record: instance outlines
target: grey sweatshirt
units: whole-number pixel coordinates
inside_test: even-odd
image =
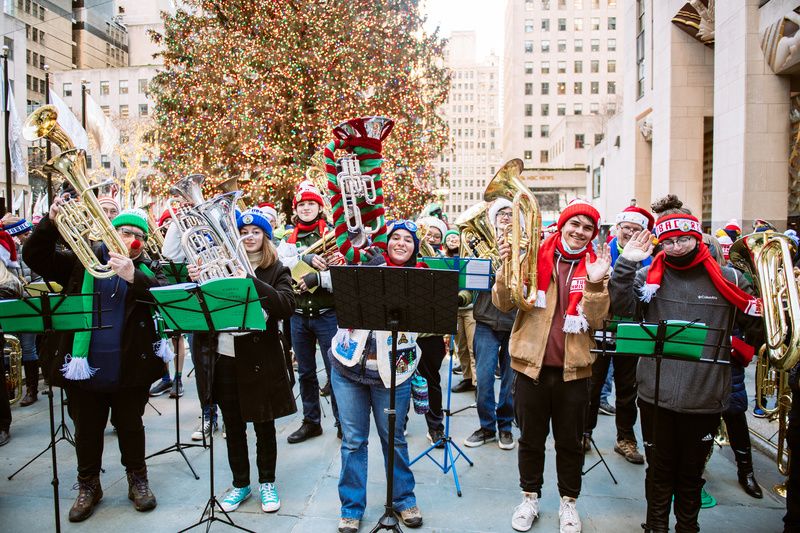
[[[702,265],[681,272],[665,267],[660,288],[648,304],[639,301],[639,289],[644,285],[649,266],[638,269],[636,264],[620,256],[615,265],[614,271],[608,286],[613,314],[651,322],[662,320],[696,320],[710,327],[724,329],[719,356],[721,360],[728,360],[730,355],[730,333],[735,319],[749,325],[755,320],[737,311],[735,307],[726,301],[714,285]],[[661,366],[658,406],[677,412],[702,414],[722,412],[727,408],[731,387],[731,375],[729,366],[663,358]],[[640,357],[637,370],[638,397],[644,401],[654,404],[655,394],[655,359],[651,357]],[[744,276],[731,268],[722,267],[723,275],[748,293],[752,293],[752,288]],[[705,347],[702,358],[714,358],[716,347]],[[707,343],[716,341],[717,333],[711,331]]]

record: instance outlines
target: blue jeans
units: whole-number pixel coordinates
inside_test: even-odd
[[[33,362],[39,360],[36,344],[36,333],[21,333],[16,335],[20,341],[22,354],[22,362]]]
[[[298,365],[299,383],[304,419],[319,425],[321,416],[319,389],[319,381],[317,377],[316,348],[318,343],[321,351],[327,377],[330,379],[330,362],[328,354],[332,339],[337,330],[337,319],[334,311],[329,311],[314,318],[305,317],[297,313],[293,314],[290,321],[292,345]],[[332,391],[331,401],[334,417],[338,424],[338,410],[336,400]]]
[[[613,361],[609,362],[609,366],[605,381],[603,387],[601,391],[600,403],[608,403],[608,397],[610,396],[612,389],[614,376],[614,372]]]
[[[390,390],[381,385],[369,385],[355,382],[341,375],[334,366],[331,375],[332,388],[336,392],[339,404],[339,418],[343,435],[341,446],[341,469],[338,488],[341,505],[341,517],[360,520],[363,516],[366,505],[368,457],[368,439],[370,431],[370,408],[381,443],[385,468],[387,463],[388,435],[388,417],[384,410],[390,406]],[[403,432],[410,401],[411,381],[407,380],[396,388],[395,456],[394,460],[393,505],[397,512],[403,511],[417,505],[414,493],[415,479],[410,469],[407,444]]]
[[[512,388],[513,374],[511,370],[508,346],[511,332],[495,331],[483,323],[477,321],[474,336],[474,350],[477,378],[477,407],[481,428],[495,433],[497,430],[510,432],[513,418]],[[495,401],[495,371],[499,362],[501,378],[499,400]]]

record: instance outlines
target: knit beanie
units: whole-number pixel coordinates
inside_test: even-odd
[[[496,225],[496,218],[499,211],[503,209],[512,207],[512,203],[508,200],[504,198],[497,198],[491,205],[488,210],[488,216],[489,222],[494,228]]]
[[[10,224],[3,226],[3,230],[7,231],[11,236],[16,236],[24,234],[29,231],[31,231],[33,227],[26,219],[22,218]]]
[[[99,196],[97,200],[101,207],[109,207],[115,209],[118,213],[120,210],[120,205],[113,197],[109,196]]]
[[[293,199],[292,208],[296,209],[298,203],[305,201],[313,201],[319,204],[321,208],[324,207],[324,202],[321,194],[318,188],[309,180],[304,180],[298,185],[296,193]]]
[[[594,225],[594,231],[592,237],[593,240],[599,231],[599,225],[600,215],[596,208],[584,200],[576,199],[569,203],[565,209],[561,213],[557,222],[557,227],[558,231],[561,231],[566,222],[573,217],[583,215],[591,219]]]
[[[689,236],[695,237],[700,242],[703,238],[701,225],[697,218],[690,214],[678,213],[666,215],[659,218],[655,225],[654,230],[655,235],[659,241],[672,237]]]
[[[113,226],[116,228],[123,226],[132,226],[141,229],[146,236],[149,232],[149,227],[147,215],[142,209],[136,208],[132,208],[123,211],[111,221]]]
[[[16,246],[10,234],[6,231],[0,231],[0,260],[8,267],[19,267],[19,262],[18,262]]]
[[[247,225],[254,225],[262,229],[270,240],[273,238],[273,228],[265,214],[261,210],[260,208],[253,208],[245,211],[237,216],[237,228],[240,229]]]
[[[450,229],[444,234],[443,241],[447,239],[448,236],[453,235],[460,236],[460,234],[458,230],[456,229]]]
[[[448,230],[447,225],[441,219],[434,217],[425,217],[415,221],[419,224],[427,226],[429,228],[433,227],[438,229],[443,239]]]

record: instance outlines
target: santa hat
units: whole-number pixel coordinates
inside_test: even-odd
[[[170,210],[166,208],[159,218],[157,223],[158,227],[162,227],[166,222],[168,220],[172,218],[172,214]]]
[[[594,225],[594,231],[592,236],[592,240],[597,235],[599,228],[600,215],[596,208],[586,201],[579,199],[575,199],[569,203],[565,209],[561,213],[557,222],[557,228],[560,232],[567,221],[576,216],[585,216],[591,219]]]
[[[258,207],[262,212],[266,216],[271,217],[276,223],[278,220],[278,214],[274,204],[267,202],[258,203]]]
[[[492,226],[496,226],[496,218],[499,211],[506,208],[512,208],[512,203],[508,200],[504,198],[498,198],[493,202],[489,208],[488,213],[488,217],[489,221]]]
[[[689,214],[677,213],[660,217],[656,223],[654,229],[654,234],[660,242],[668,238],[684,236],[691,236],[702,241],[702,228],[697,218]]]
[[[296,193],[293,199],[293,209],[296,209],[298,203],[305,201],[313,201],[319,204],[321,208],[324,207],[324,202],[321,194],[318,188],[309,180],[304,180],[298,185]]]
[[[433,227],[439,230],[443,240],[448,230],[447,226],[441,219],[434,217],[424,217],[418,220],[417,219],[417,224],[425,225],[429,228]]]
[[[6,231],[0,231],[0,258],[6,267],[19,267],[19,262],[18,262],[16,246],[10,234]]]
[[[107,196],[98,196],[98,202],[101,207],[107,207],[115,209],[118,213],[120,210],[120,205],[113,197]]]
[[[730,219],[722,229],[722,230],[732,241],[736,241],[741,235],[742,230],[737,220],[735,219]]]
[[[719,230],[722,232],[722,235],[717,235],[717,239],[721,247],[724,260],[727,261],[729,260],[729,254],[733,241],[723,230]]]
[[[647,229],[652,231],[654,223],[654,218],[652,214],[645,209],[635,206],[629,206],[616,216],[616,224],[619,224],[623,222],[633,223],[638,225],[643,229]]]

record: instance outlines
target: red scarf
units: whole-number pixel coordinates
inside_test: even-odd
[[[296,243],[299,233],[309,233],[315,230],[322,236],[324,235],[327,225],[324,219],[320,218],[313,222],[307,223],[298,220],[298,221],[292,233],[287,240],[287,243],[292,244]]]
[[[537,297],[535,307],[546,308],[546,292],[550,283],[557,253],[566,260],[579,260],[574,270],[570,285],[568,306],[563,331],[567,333],[578,333],[589,330],[588,323],[579,308],[582,297],[586,279],[586,268],[585,264],[587,253],[593,262],[597,259],[591,243],[582,251],[577,254],[570,254],[563,249],[561,232],[557,232],[549,236],[540,246],[537,258]]]
[[[390,258],[388,253],[385,252],[382,254],[386,262],[386,266],[393,267],[406,267],[409,265],[403,265],[395,264]],[[412,268],[430,268],[427,264],[423,262],[417,262]]]
[[[762,316],[762,300],[745,292],[736,285],[725,278],[718,263],[713,258],[708,248],[702,242],[698,242],[698,253],[692,262],[686,266],[680,267],[671,264],[667,261],[664,251],[659,252],[654,258],[647,274],[646,283],[641,289],[640,299],[645,302],[649,302],[660,286],[665,266],[675,270],[687,270],[701,264],[706,270],[714,286],[728,302],[744,313],[753,316]]]

